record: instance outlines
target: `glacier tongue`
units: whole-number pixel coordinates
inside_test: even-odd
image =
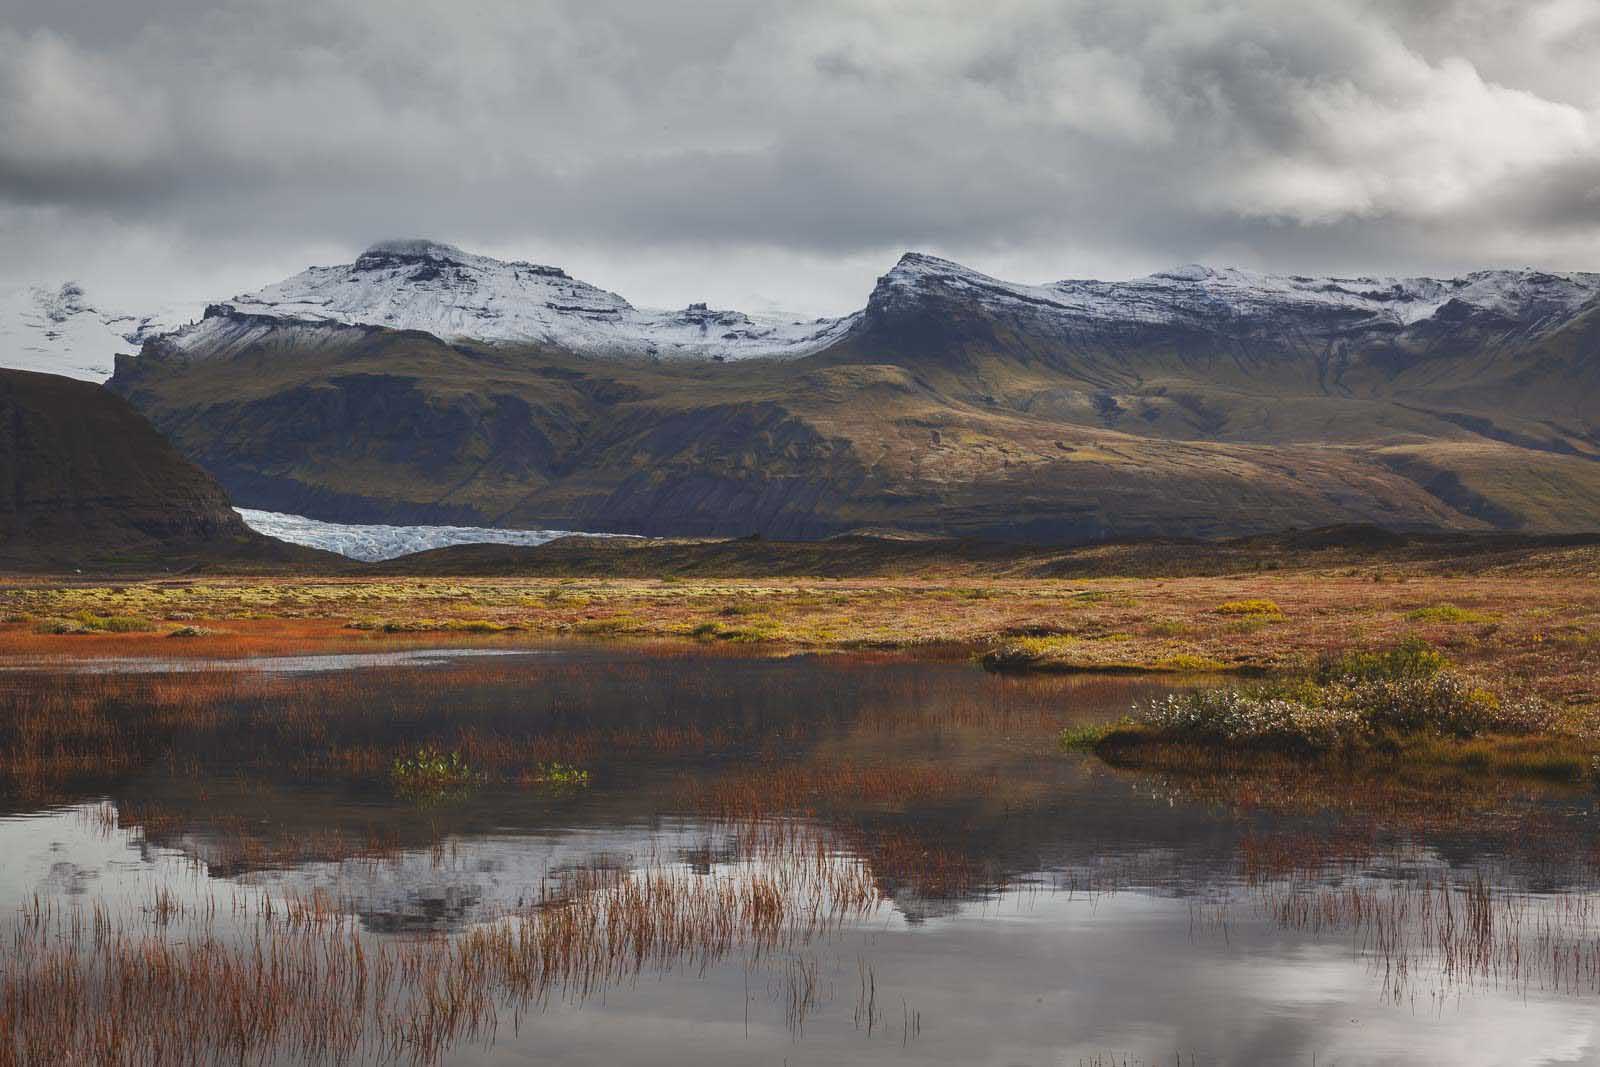
[[[375,562],[431,549],[468,544],[538,545],[569,535],[569,531],[508,529],[427,525],[405,526],[373,524],[363,525],[331,523],[296,515],[243,508],[235,508],[247,525],[258,532],[291,543],[331,551],[360,561]]]

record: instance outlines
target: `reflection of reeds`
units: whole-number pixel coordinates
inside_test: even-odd
[[[229,923],[219,923],[215,903],[186,904],[164,889],[136,916],[114,921],[97,901],[89,914],[36,899],[18,912],[0,949],[0,1065],[40,1063],[71,1047],[85,1063],[161,1065],[282,1059],[338,1062],[364,1058],[431,1063],[462,1042],[492,1038],[503,1010],[515,1014],[555,996],[579,1001],[650,970],[703,969],[739,951],[756,960],[798,946],[873,913],[880,899],[870,874],[823,839],[794,826],[753,827],[737,838],[734,860],[702,875],[681,867],[579,869],[564,873],[533,903],[456,935],[390,942],[363,933],[342,906],[326,893],[235,900]],[[788,1023],[798,1031],[817,996],[816,962],[786,954],[774,961]]]
[[[1497,885],[1478,869],[1464,874],[1430,864],[1418,846],[1397,840],[1383,853],[1372,834],[1300,835],[1246,838],[1240,853],[1246,898],[1255,911],[1281,927],[1320,936],[1347,935],[1380,976],[1385,994],[1398,1002],[1416,989],[1419,981],[1431,978],[1440,993],[1483,986],[1573,994],[1600,992],[1600,897],[1582,890],[1538,894]],[[1226,929],[1235,898],[1229,893],[1197,900],[1191,909],[1197,920]]]

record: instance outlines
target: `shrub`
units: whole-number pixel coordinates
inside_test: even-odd
[[[154,622],[144,618],[135,616],[111,616],[104,619],[101,624],[101,628],[107,632],[116,633],[131,633],[150,632],[156,629]]]
[[[1494,729],[1500,722],[1501,703],[1495,695],[1449,672],[1442,672],[1433,675],[1365,682],[1351,688],[1333,687],[1329,695],[1354,712],[1370,730],[1407,734],[1431,732],[1462,738],[1470,738]]]
[[[1409,621],[1418,622],[1453,623],[1481,623],[1493,621],[1494,615],[1465,609],[1451,603],[1442,603],[1435,605],[1418,608],[1407,613],[1406,617]]]
[[[1226,602],[1214,609],[1215,614],[1230,616],[1261,617],[1272,616],[1280,618],[1283,614],[1282,609],[1271,599],[1245,599]]]
[[[1146,627],[1146,633],[1151,636],[1164,637],[1176,637],[1185,636],[1192,632],[1192,628],[1186,623],[1178,619],[1162,619],[1153,622]]]
[[[1355,739],[1363,725],[1353,709],[1336,704],[1315,706],[1277,696],[1252,693],[1242,689],[1226,688],[1171,695],[1152,703],[1141,718],[1144,725],[1170,739],[1216,744],[1232,743],[1256,746],[1323,750]]]
[[[1215,659],[1190,653],[1177,653],[1158,662],[1155,666],[1168,671],[1204,673],[1227,671],[1227,665]]]
[[[185,625],[175,629],[167,635],[172,638],[197,638],[215,635],[216,631],[206,627],[194,625]]]
[[[453,632],[480,634],[488,634],[504,632],[513,628],[507,625],[484,619],[456,620],[446,624],[441,628]]]
[[[75,620],[60,618],[47,618],[35,624],[34,629],[35,633],[57,635],[82,634],[90,632],[83,624]]]
[[[1430,736],[1467,740],[1489,734],[1526,735],[1557,730],[1560,716],[1554,708],[1535,699],[1507,700],[1447,669],[1443,656],[1424,642],[1412,640],[1390,650],[1325,656],[1310,677],[1288,678],[1244,688],[1234,687],[1171,695],[1151,703],[1137,721],[1149,731],[1166,740],[1312,751],[1388,744],[1403,737]]]
[[[1444,655],[1427,642],[1417,637],[1412,637],[1391,648],[1377,651],[1347,651],[1336,653],[1324,653],[1319,659],[1312,675],[1317,684],[1326,685],[1338,681],[1350,684],[1375,681],[1430,677],[1439,673],[1449,665]]]

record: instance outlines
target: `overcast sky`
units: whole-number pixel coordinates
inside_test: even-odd
[[[1488,265],[1600,270],[1600,0],[751,0],[0,0],[0,282],[81,280],[107,302],[225,297],[317,263],[343,262],[382,237],[428,236],[492,254],[556,264],[645,305],[780,303],[809,314],[849,311],[904,249],[930,250],[1016,280],[1130,276],[1190,261],[1296,271],[1448,273]]]

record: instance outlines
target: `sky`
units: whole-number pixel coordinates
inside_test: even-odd
[[[715,305],[833,315],[861,306],[874,280],[908,249],[943,255],[1013,281],[1130,277],[1190,262],[1304,273],[1449,274],[1486,267],[1600,268],[1600,0],[947,0],[0,0],[0,284],[81,281],[97,299],[133,310],[180,300],[222,299],[318,264],[347,262],[375,240],[420,235],[491,255],[554,264],[645,306]]]

